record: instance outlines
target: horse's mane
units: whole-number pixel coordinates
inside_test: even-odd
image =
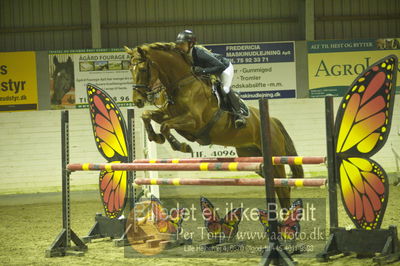
[[[169,51],[174,50],[176,51],[176,43],[172,42],[154,42],[156,43],[146,44],[142,45],[142,49],[144,47],[146,47],[157,50]],[[196,47],[200,47],[207,50],[211,52],[212,51],[203,46],[198,44],[196,44]]]
[[[142,48],[146,47],[157,50],[170,51],[176,49],[176,44],[173,42],[154,42],[156,43],[146,44],[142,45]]]
[[[184,53],[179,49],[176,47],[176,43],[172,42],[157,42],[149,44],[144,44],[140,46],[141,49],[149,51],[150,50],[162,51],[169,52],[175,56],[182,57],[185,62],[189,65],[191,65],[191,61],[188,57],[188,55]]]

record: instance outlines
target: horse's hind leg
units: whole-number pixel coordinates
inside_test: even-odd
[[[275,187],[275,190],[279,200],[280,206],[283,208],[289,208],[290,206],[290,187]],[[244,148],[236,148],[237,153],[239,157],[258,157],[262,156],[262,152],[256,147],[248,147]],[[272,174],[273,178],[285,178],[286,176],[285,169],[283,165],[278,165],[280,166],[274,166],[273,168],[273,172]],[[257,174],[264,178],[262,174],[263,173],[257,172]]]

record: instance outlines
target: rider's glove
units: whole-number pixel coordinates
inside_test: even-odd
[[[194,66],[193,68],[193,72],[197,75],[202,75],[206,74],[203,68],[198,66]]]

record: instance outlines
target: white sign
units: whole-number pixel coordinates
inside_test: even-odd
[[[281,42],[277,43],[249,43],[235,44],[213,45],[205,45],[205,47],[216,53],[223,55],[231,61],[234,66],[235,72],[232,88],[236,91],[240,92],[241,98],[246,99],[273,98],[292,98],[296,97],[296,71],[294,49],[294,42]]]

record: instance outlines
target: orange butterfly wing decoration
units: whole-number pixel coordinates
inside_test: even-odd
[[[286,215],[284,220],[282,222],[278,222],[278,232],[281,238],[287,240],[291,240],[295,239],[300,232],[300,221],[303,216],[303,203],[301,199],[296,199],[292,204]],[[270,230],[268,219],[268,210],[258,209],[259,220],[263,226],[266,233],[269,234]]]
[[[94,136],[98,150],[108,162],[127,162],[128,158],[128,152],[126,135],[127,129],[120,110],[110,96],[100,88],[94,85],[88,84],[87,89],[88,100]],[[127,192],[127,171],[101,171],[99,178],[100,193],[102,200],[106,216],[110,218],[118,218],[122,213],[126,204]]]
[[[185,208],[175,209],[171,211],[170,215],[162,205],[159,199],[152,195],[151,198],[151,204],[154,216],[155,224],[159,232],[161,233],[178,234],[182,230],[181,226],[184,218],[187,211]]]
[[[236,208],[231,210],[226,214],[224,218],[221,219],[213,205],[207,198],[201,196],[200,200],[200,204],[204,220],[205,220],[205,227],[209,233],[212,237],[218,240],[227,240],[231,239],[235,237],[238,231],[238,226],[242,218],[243,208]]]
[[[297,199],[297,200],[293,202],[284,220],[279,225],[279,231],[281,235],[284,239],[295,239],[300,232],[300,221],[303,216],[303,203],[301,199]]]
[[[390,55],[372,65],[359,75],[352,85],[340,104],[335,123],[336,149],[336,172],[340,178],[340,184],[343,203],[347,213],[357,228],[361,228],[369,230],[380,228],[386,208],[389,193],[387,176],[381,165],[369,158],[381,149],[385,143],[389,134],[392,118],[396,85],[397,64],[397,56]]]

